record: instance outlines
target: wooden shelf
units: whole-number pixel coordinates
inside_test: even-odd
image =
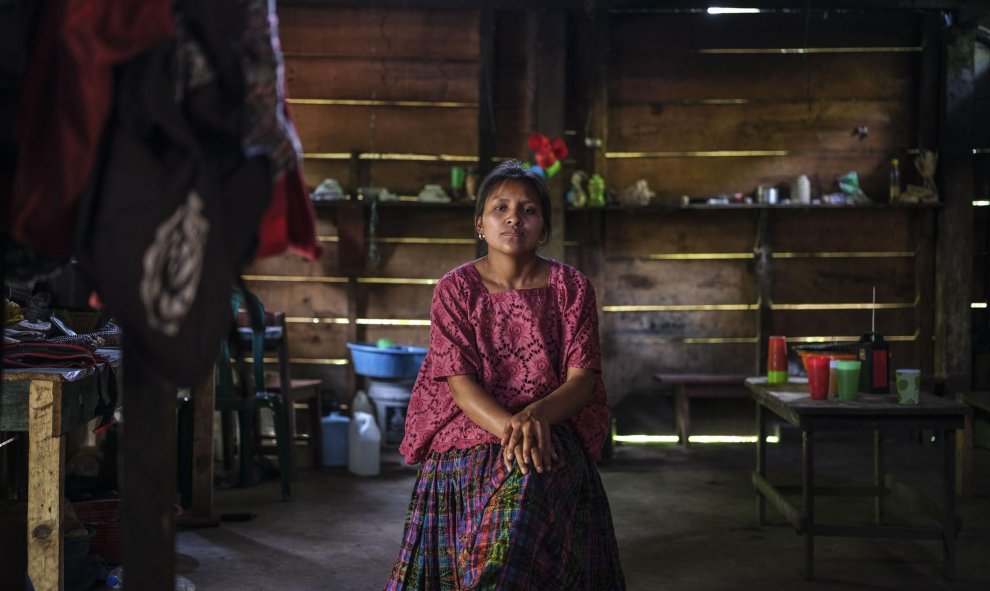
[[[409,208],[432,209],[474,209],[475,205],[474,201],[460,201],[444,203],[409,201],[379,201],[377,206],[388,208]],[[314,206],[317,210],[324,209],[333,209],[343,205],[352,204],[358,204],[368,206],[372,205],[370,200],[361,200],[348,199],[344,200],[324,201],[313,201]]]
[[[720,204],[716,205],[700,204],[685,205],[673,204],[663,204],[643,206],[633,206],[611,205],[600,207],[567,207],[566,212],[593,212],[597,211],[618,212],[663,212],[701,210],[725,211],[730,210],[829,210],[852,209],[938,209],[942,207],[942,203],[900,204],[881,203],[832,205],[826,204],[734,204],[728,205]]]

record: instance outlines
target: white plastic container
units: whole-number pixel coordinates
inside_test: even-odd
[[[406,414],[408,405],[415,380],[381,380],[369,379],[368,396],[374,404],[379,429],[382,434],[382,445],[386,447],[397,447],[403,439]]]
[[[811,200],[810,187],[810,181],[806,175],[801,175],[795,179],[791,189],[791,201],[797,203],[810,204]]]
[[[380,457],[381,433],[372,415],[367,412],[354,412],[349,428],[348,455],[348,470],[356,475],[367,476],[379,475],[380,470]]]
[[[364,390],[358,390],[351,402],[351,409],[352,413],[361,412],[372,414],[375,412],[373,404]]]

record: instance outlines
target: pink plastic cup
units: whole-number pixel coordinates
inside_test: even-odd
[[[806,359],[806,365],[810,395],[813,400],[824,400],[828,398],[829,378],[829,358],[822,356],[812,356]]]

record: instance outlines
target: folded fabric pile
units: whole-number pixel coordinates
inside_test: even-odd
[[[51,329],[51,323],[42,321],[32,322],[22,318],[19,322],[4,328],[4,342],[29,342],[43,340]]]

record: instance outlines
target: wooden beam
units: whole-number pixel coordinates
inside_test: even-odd
[[[939,14],[926,14],[921,18],[922,34],[922,52],[920,57],[917,87],[917,146],[922,149],[935,150],[938,146],[938,137],[940,98],[941,55],[943,43],[943,16]]]
[[[527,33],[529,37],[527,61],[527,111],[530,115],[531,126],[529,131],[541,133],[551,138],[563,138],[565,123],[564,110],[561,106],[567,103],[565,86],[567,35],[567,14],[563,12],[540,11],[527,14]],[[542,253],[550,258],[564,260],[564,228],[565,224],[563,190],[566,184],[563,175],[557,175],[549,180],[551,199],[551,224],[553,229],[549,242],[543,246]]]
[[[578,65],[574,69],[576,92],[578,97],[577,136],[575,152],[578,156],[578,166],[590,175],[598,173],[607,179],[606,161],[608,96],[607,65],[608,55],[608,12],[609,0],[589,0],[578,20],[574,49]]]
[[[931,210],[918,211],[914,219],[916,227],[915,234],[917,243],[915,261],[915,283],[917,304],[914,309],[917,338],[914,349],[915,353],[914,364],[925,375],[931,375],[934,367],[934,330],[935,318],[934,314],[935,298],[935,215]]]
[[[755,361],[755,370],[757,375],[765,375],[767,369],[768,341],[772,324],[772,316],[771,301],[773,281],[773,254],[771,222],[769,210],[762,208],[759,212],[757,235],[757,241],[755,246],[756,270],[758,285],[759,303],[757,329],[757,357]]]
[[[347,334],[347,338],[348,342],[360,342],[360,329],[357,320],[360,315],[360,309],[358,294],[358,285],[355,277],[349,277],[347,284],[347,313],[348,317]],[[353,362],[347,365],[346,385],[348,394],[348,403],[352,402],[358,388],[357,375],[355,372]]]
[[[65,439],[60,435],[62,402],[60,381],[32,380],[29,387],[29,481],[27,528],[28,574],[35,589],[61,591],[64,585],[63,560],[64,550],[61,532],[62,514],[62,500],[64,487]]]
[[[367,244],[365,236],[365,207],[361,202],[349,201],[340,204],[336,209],[338,226],[338,244],[337,248],[338,264],[338,272],[343,275],[353,276],[363,274],[365,269],[367,256]]]
[[[654,0],[612,0],[614,9],[621,10],[663,11],[670,12],[690,10],[704,11],[710,6],[758,8],[769,11],[792,10],[807,10],[808,3],[798,0],[721,0],[714,2],[707,0],[678,0],[659,3]],[[810,8],[813,12],[834,11],[838,10],[864,12],[889,11],[950,10],[961,8],[967,4],[967,0],[831,0],[826,3],[818,3]]]
[[[752,483],[759,493],[776,508],[799,533],[804,533],[806,522],[805,518],[799,510],[792,504],[762,475],[755,470],[751,475],[751,479]]]
[[[213,511],[214,469],[213,455],[215,392],[215,381],[214,372],[212,371],[192,391],[193,438],[192,451],[191,498],[190,517],[183,521],[201,525],[219,525]]]
[[[577,0],[418,0],[414,3],[409,0],[375,0],[374,7],[380,9],[405,9],[414,8],[430,10],[470,10],[487,6],[499,10],[530,10],[535,9],[565,11],[578,11],[583,9],[584,1]],[[953,10],[965,5],[968,0],[831,0],[826,4],[811,7],[815,11],[836,10],[881,11]],[[659,3],[654,0],[612,0],[615,8],[623,10],[651,10],[660,11],[705,10],[713,3],[706,0],[681,0]],[[797,0],[720,0],[717,5],[731,7],[756,7],[769,10],[804,9],[807,3]],[[368,0],[282,0],[281,6],[319,6],[331,8],[368,8]]]
[[[174,587],[174,525],[176,480],[176,388],[155,372],[151,364],[142,360],[134,349],[128,350],[126,338],[123,374],[124,383],[123,462],[122,503],[122,560],[127,573],[126,588],[150,591],[172,591]]]
[[[496,139],[496,126],[494,102],[494,86],[496,78],[495,65],[495,32],[496,21],[493,9],[489,6],[484,6],[479,9],[478,16],[479,38],[479,69],[478,116],[478,174],[479,182],[491,171]]]
[[[972,152],[975,42],[977,25],[972,13],[960,11],[954,24],[945,34],[942,128],[939,144],[939,187],[943,205],[938,220],[936,252],[935,303],[935,373],[944,379],[950,392],[968,391],[972,383],[971,309],[972,263],[974,239],[972,200],[974,196],[974,158]]]
[[[526,10],[534,8],[534,2],[523,0],[417,0],[413,2],[409,0],[375,0],[373,6],[377,9],[401,9],[446,10],[468,11],[487,7],[496,10]],[[372,8],[367,0],[282,0],[280,6],[311,6],[333,8]],[[537,7],[548,10],[578,10],[581,5],[581,0],[540,0]]]

